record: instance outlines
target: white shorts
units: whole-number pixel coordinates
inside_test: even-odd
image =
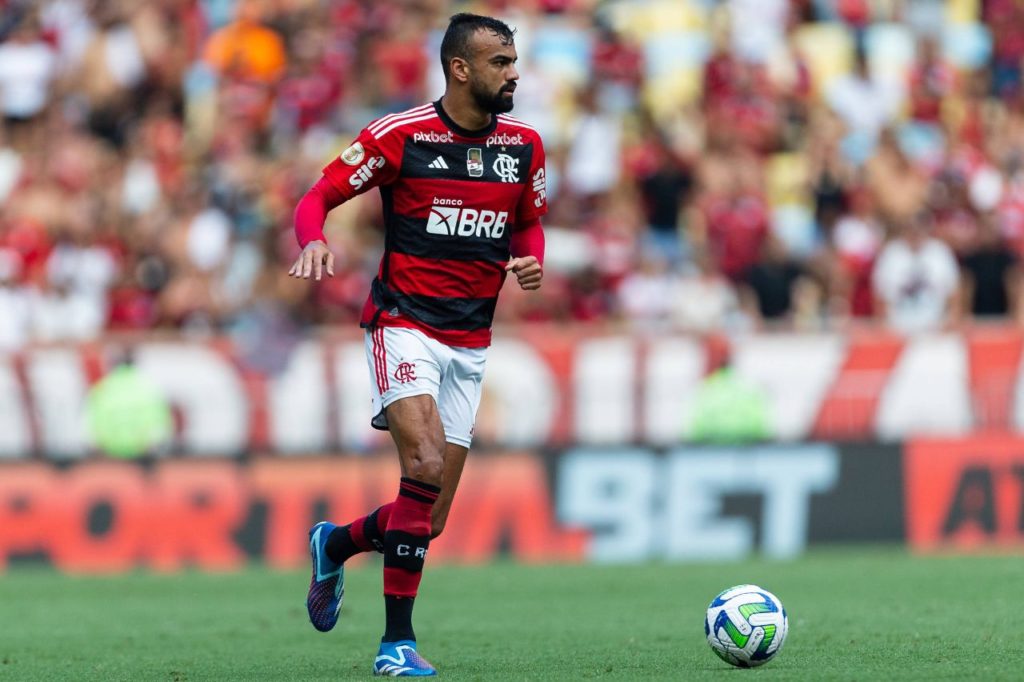
[[[371,423],[374,428],[384,430],[388,428],[385,408],[399,399],[419,395],[431,395],[435,400],[444,429],[446,441],[466,447],[470,447],[477,410],[481,399],[481,389],[486,357],[486,348],[458,348],[448,346],[415,329],[396,327],[380,327],[365,330],[365,346],[370,375],[374,416]]]

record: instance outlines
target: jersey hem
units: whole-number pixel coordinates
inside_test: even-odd
[[[493,331],[489,328],[480,330],[463,331],[459,330],[438,330],[409,317],[394,318],[382,311],[380,315],[376,316],[376,321],[364,319],[360,323],[361,328],[386,327],[410,328],[420,331],[429,337],[447,346],[459,348],[488,348],[491,344]]]

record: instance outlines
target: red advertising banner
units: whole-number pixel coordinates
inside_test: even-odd
[[[524,562],[594,561],[609,562],[740,560],[755,554],[790,559],[815,543],[903,541],[905,534],[900,447],[880,445],[768,444],[742,447],[608,448],[578,447],[563,451],[474,452],[470,457],[444,533],[431,544],[430,561],[476,563],[501,557]],[[393,452],[375,456],[257,457],[246,460],[173,458],[130,462],[97,458],[64,467],[43,461],[0,465],[0,573],[11,565],[46,562],[65,572],[116,572],[140,568],[166,572],[192,567],[208,571],[231,571],[255,560],[277,568],[298,568],[308,565],[307,529],[319,519],[347,522],[394,498],[399,474]]]
[[[260,459],[243,466],[231,461],[171,460],[148,466],[125,462],[93,461],[62,469],[43,463],[5,465],[0,480],[0,571],[17,556],[45,557],[59,569],[71,572],[113,572],[143,566],[163,572],[193,566],[206,570],[233,570],[256,557],[277,568],[303,567],[308,560],[307,530],[322,517],[346,522],[395,497],[399,471],[394,456],[367,458]],[[525,453],[472,457],[467,464],[445,533],[431,544],[431,561],[484,562],[502,553],[524,562],[582,560],[587,533],[557,527],[543,459]]]
[[[906,496],[906,525],[909,545],[918,550],[965,550],[1003,548],[1024,548],[1024,438],[1007,435],[985,435],[954,440],[918,439],[907,443],[904,461]]]

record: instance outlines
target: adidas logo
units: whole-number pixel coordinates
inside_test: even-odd
[[[448,169],[449,167],[446,163],[442,156],[439,156],[428,165],[429,168],[438,169]]]

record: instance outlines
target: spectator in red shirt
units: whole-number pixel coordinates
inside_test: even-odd
[[[725,191],[707,191],[698,203],[697,210],[691,213],[690,234],[695,245],[707,244],[711,256],[721,271],[732,281],[739,282],[748,268],[757,261],[764,241],[769,233],[769,217],[767,204],[759,193],[743,185],[737,177],[733,177]]]
[[[910,72],[909,81],[910,116],[914,121],[935,124],[940,122],[942,101],[953,89],[955,72],[942,61],[935,40],[931,38],[923,38],[918,45],[919,54],[917,62]]]

